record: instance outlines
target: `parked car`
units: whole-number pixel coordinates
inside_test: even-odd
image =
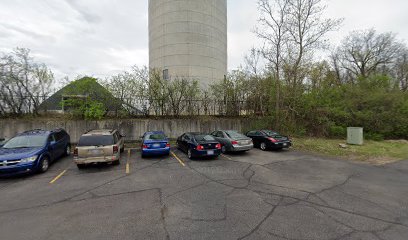
[[[222,147],[221,149],[222,153],[229,152],[241,152],[250,150],[253,148],[253,144],[252,139],[236,131],[232,130],[222,130],[218,131],[215,131],[211,134],[217,141],[221,143]]]
[[[79,140],[77,146],[74,151],[74,161],[79,169],[84,167],[89,164],[98,163],[111,163],[115,165],[120,164],[120,153],[124,151],[124,138],[117,130],[113,129],[107,129],[105,130],[92,130],[82,135]]]
[[[185,133],[177,139],[177,147],[181,150],[187,153],[189,159],[197,157],[217,157],[221,154],[221,150],[222,146],[214,137],[208,134],[202,133]]]
[[[169,155],[170,153],[170,146],[169,141],[166,135],[161,131],[155,131],[153,132],[146,132],[142,137],[141,156],[143,157],[147,156],[162,155]]]
[[[291,140],[286,136],[281,135],[277,132],[269,130],[258,130],[254,131],[251,131],[246,134],[248,137],[252,138],[254,145],[254,147],[258,147],[262,150],[264,151],[268,149],[279,149],[288,148],[293,145],[292,144]]]
[[[63,156],[70,155],[71,150],[70,137],[64,129],[58,129],[50,131],[37,129],[35,130],[26,131],[17,135],[6,142],[0,149],[0,175],[11,175],[23,173],[36,172],[42,173],[47,171],[51,163]]]

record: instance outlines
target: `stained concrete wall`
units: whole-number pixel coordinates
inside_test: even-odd
[[[149,0],[149,62],[150,68],[167,69],[171,78],[178,77],[185,77],[198,80],[202,88],[205,88],[216,81],[220,81],[227,73],[227,0]]]
[[[169,137],[175,139],[183,133],[186,132],[205,132],[209,133],[215,130],[226,129],[232,129],[242,131],[244,126],[248,126],[248,120],[240,119],[226,119],[204,120],[185,119],[163,120],[136,119],[124,120],[110,120],[96,121],[74,120],[43,120],[39,119],[31,120],[14,120],[9,119],[5,120],[0,120],[0,137],[9,138],[13,137],[16,134],[25,131],[35,129],[41,129],[50,130],[58,128],[63,128],[70,134],[72,142],[76,143],[81,135],[85,132],[92,129],[118,129],[121,133],[126,135],[126,140],[129,141],[139,140],[139,138],[145,131],[163,130]]]

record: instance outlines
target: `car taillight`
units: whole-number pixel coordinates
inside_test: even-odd
[[[170,147],[170,144],[168,143],[167,142],[166,147]]]
[[[276,139],[272,138],[268,138],[271,142],[275,143],[278,142]]]
[[[236,141],[232,141],[231,144],[234,145],[238,145],[238,142]]]
[[[221,144],[216,144],[216,148],[219,149],[223,148],[222,147]]]
[[[202,145],[198,145],[196,148],[196,150],[204,150],[204,147]]]
[[[144,148],[142,149],[148,149],[148,147],[145,143],[142,147]]]
[[[114,154],[118,153],[119,149],[118,146],[113,146],[113,152]]]
[[[78,156],[78,148],[75,148],[74,151],[74,153],[73,153],[75,157]]]

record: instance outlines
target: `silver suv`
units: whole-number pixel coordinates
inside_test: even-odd
[[[79,140],[78,144],[74,151],[74,161],[78,168],[82,168],[88,164],[97,163],[105,163],[109,162],[116,165],[120,164],[120,153],[124,151],[124,140],[122,135],[116,130],[92,130],[82,135]]]

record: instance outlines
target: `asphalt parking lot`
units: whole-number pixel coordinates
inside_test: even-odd
[[[0,179],[0,234],[2,240],[87,239],[259,239],[294,239],[298,240],[339,239],[395,240],[408,238],[408,161],[379,167],[314,156],[293,151],[265,152],[255,149],[247,153],[222,155],[217,160],[190,161],[183,152],[173,149],[174,156],[143,159],[134,149],[129,160],[125,152],[120,166],[101,165],[78,170],[70,157],[62,159],[53,165],[46,174]]]

